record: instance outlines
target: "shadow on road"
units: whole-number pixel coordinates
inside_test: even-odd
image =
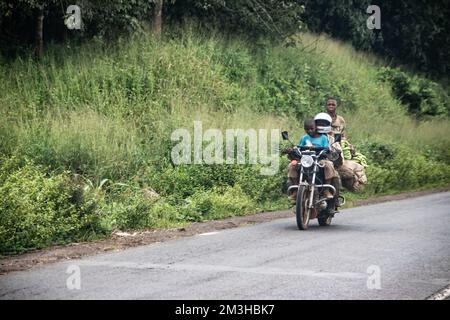
[[[325,227],[319,226],[317,220],[314,220],[310,222],[309,227],[306,231],[298,230],[295,220],[291,222],[293,223],[289,223],[283,226],[283,229],[290,231],[301,232],[329,232],[333,231],[334,232],[339,231],[337,232],[344,231],[342,232],[355,231],[367,231],[367,226],[362,225],[350,224],[352,225],[340,224],[333,224],[333,223],[329,226]]]

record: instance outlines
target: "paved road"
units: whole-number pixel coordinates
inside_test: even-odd
[[[422,197],[344,210],[336,216],[331,227],[319,227],[315,219],[307,232],[297,230],[294,218],[276,220],[271,222],[185,238],[46,266],[0,276],[0,299],[167,299],[423,299],[450,283],[450,193],[440,193]],[[69,287],[76,287],[77,267],[80,272],[80,289],[68,289],[67,284],[69,276]],[[66,273],[69,267],[74,267],[73,274]]]

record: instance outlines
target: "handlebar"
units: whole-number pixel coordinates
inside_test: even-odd
[[[326,147],[322,147],[306,146],[297,146],[297,148],[301,151],[307,151],[305,150],[312,151],[317,151],[315,152],[319,151],[320,152],[324,150],[328,150],[330,148]]]
[[[328,153],[331,150],[327,147],[323,147],[305,146],[296,146],[295,145],[294,150],[299,156],[302,156],[302,150],[303,152],[308,151],[313,151],[315,152],[317,157],[321,157],[324,154]]]

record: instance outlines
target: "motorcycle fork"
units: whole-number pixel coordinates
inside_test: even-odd
[[[314,208],[314,204],[313,202],[314,198],[315,182],[316,175],[317,169],[317,164],[315,164],[314,167],[313,171],[312,180],[311,184],[307,186],[310,188],[310,196],[308,206],[308,208]],[[303,173],[304,175],[303,168],[302,168],[300,172],[299,181],[299,188],[303,181]]]
[[[317,169],[317,165],[315,162],[313,172],[312,179],[310,187],[311,188],[310,193],[310,197],[308,207],[310,208],[314,208],[314,198],[315,182]]]

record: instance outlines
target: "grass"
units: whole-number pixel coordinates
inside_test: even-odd
[[[194,121],[201,120],[204,129],[275,129],[289,130],[293,141],[298,141],[303,134],[302,123],[304,118],[324,110],[325,96],[338,96],[342,102],[338,110],[347,121],[350,140],[368,156],[370,161],[369,184],[362,197],[417,188],[422,184],[432,186],[450,183],[450,128],[448,119],[415,120],[407,114],[405,107],[394,97],[389,86],[378,80],[378,71],[384,62],[370,55],[356,52],[348,45],[323,36],[308,34],[299,35],[300,46],[288,48],[268,43],[252,46],[241,39],[226,40],[218,36],[201,36],[192,32],[186,32],[179,37],[158,42],[147,36],[135,37],[110,45],[95,42],[78,47],[50,46],[41,64],[23,56],[9,65],[0,65],[0,153],[4,159],[29,159],[38,172],[39,179],[51,179],[57,175],[83,198],[95,203],[86,214],[97,217],[94,231],[106,234],[115,229],[134,229],[178,225],[183,223],[285,208],[287,203],[284,193],[286,159],[282,159],[278,175],[266,177],[259,175],[259,167],[238,165],[220,166],[201,165],[173,167],[170,154],[174,142],[170,140],[171,133],[180,127],[192,131]],[[143,188],[152,189],[160,195],[154,199],[148,199],[142,192]],[[391,158],[379,159],[379,152],[393,147]],[[15,179],[7,188],[15,188],[25,182]],[[86,180],[101,188],[86,188]],[[18,244],[16,250],[26,250],[32,247]],[[14,237],[14,232],[8,229],[4,237]],[[37,203],[40,209],[45,210],[46,203]]]

